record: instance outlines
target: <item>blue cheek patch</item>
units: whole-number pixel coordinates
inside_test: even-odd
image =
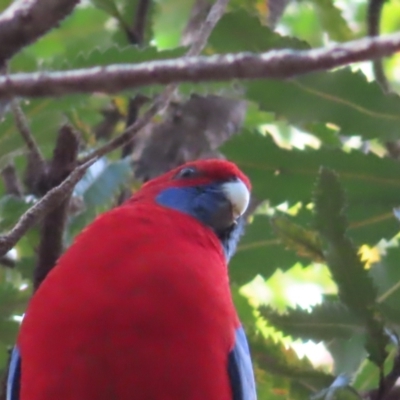
[[[208,185],[192,187],[175,187],[169,188],[161,192],[156,198],[157,202],[162,205],[188,214],[196,218],[207,225],[212,225],[212,220],[217,211],[222,205],[226,204],[227,201],[218,184]]]
[[[214,230],[221,241],[227,261],[231,258],[235,252],[238,241],[244,230],[244,222],[243,217],[239,219],[237,225],[231,229],[223,232],[214,229],[216,220],[218,217],[218,211],[227,206],[227,200],[221,189],[219,184],[212,184],[208,185],[189,187],[172,187],[160,192],[156,198],[157,203],[163,206],[185,213],[194,217]]]

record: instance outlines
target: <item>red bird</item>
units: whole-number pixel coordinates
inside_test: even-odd
[[[33,297],[25,315],[10,366],[7,391],[7,400],[256,400],[255,387],[248,345],[232,301],[227,272],[227,262],[234,252],[243,226],[243,214],[249,202],[250,182],[233,163],[219,160],[205,160],[189,163],[147,183],[127,203],[100,216],[77,237],[74,243],[59,260]]]

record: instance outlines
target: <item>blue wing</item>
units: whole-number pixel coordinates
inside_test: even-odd
[[[7,381],[7,391],[6,400],[19,400],[20,388],[21,364],[21,359],[19,351],[17,347],[15,346],[12,351]]]
[[[228,371],[233,394],[233,400],[256,400],[257,396],[256,395],[255,382],[250,353],[245,333],[242,327],[236,328],[236,335],[235,346],[229,355],[228,364]]]

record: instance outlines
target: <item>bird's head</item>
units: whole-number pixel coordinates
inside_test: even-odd
[[[230,258],[236,248],[236,244],[243,229],[243,215],[249,203],[251,186],[249,180],[234,163],[222,160],[209,159],[191,162],[185,164],[165,174],[146,183],[138,193],[133,197],[132,201],[151,199],[160,205],[191,215],[213,230],[220,240],[224,248],[226,256]]]

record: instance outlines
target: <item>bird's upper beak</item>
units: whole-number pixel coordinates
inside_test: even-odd
[[[232,207],[233,218],[236,219],[243,215],[247,208],[250,200],[250,193],[248,189],[242,180],[238,179],[237,180],[228,182],[222,184],[222,190],[229,202],[231,203]]]

